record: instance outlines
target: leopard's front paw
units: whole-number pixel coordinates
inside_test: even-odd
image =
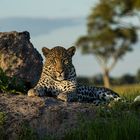
[[[31,97],[38,96],[37,92],[33,89],[30,89],[27,94],[30,98]]]
[[[76,94],[72,92],[73,93],[61,93],[56,97],[59,99],[66,102],[73,102],[77,101],[78,98]]]
[[[68,101],[68,98],[66,94],[62,93],[60,93],[57,97],[57,99],[59,99],[66,102]]]

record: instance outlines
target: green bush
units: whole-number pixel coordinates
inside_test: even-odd
[[[4,71],[0,68],[0,91],[5,93],[9,93],[16,94],[25,93],[27,91],[27,87],[26,87],[24,82],[22,82],[24,81],[20,79],[15,77],[8,77]]]

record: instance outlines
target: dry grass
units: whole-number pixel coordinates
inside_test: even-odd
[[[112,89],[118,93],[119,93],[120,96],[122,96],[131,101],[134,100],[135,97],[139,95],[140,95],[140,84],[133,84],[135,85],[130,85],[116,86],[112,87]]]

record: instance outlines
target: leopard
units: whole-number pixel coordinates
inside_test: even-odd
[[[112,101],[117,101],[121,99],[119,95],[119,94],[108,88],[104,87],[91,86],[83,85],[77,82],[77,77],[75,67],[74,67],[72,59],[76,51],[76,47],[74,46],[70,47],[67,49],[61,46],[56,46],[51,49],[44,47],[42,48],[42,52],[45,58],[45,61],[43,66],[41,75],[39,80],[35,87],[31,88],[27,93],[29,97],[40,96],[38,97],[46,96],[50,96],[62,101],[67,102],[77,102],[92,103],[96,105],[104,104],[108,104]]]

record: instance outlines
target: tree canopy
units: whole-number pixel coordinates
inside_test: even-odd
[[[139,0],[100,0],[100,1],[96,6],[92,8],[90,13],[87,19],[87,35],[83,36],[82,36],[77,40],[76,45],[79,46],[84,54],[93,54],[100,65],[103,71],[104,77],[104,82],[105,86],[109,87],[109,72],[113,69],[116,64],[127,52],[131,52],[133,49],[133,44],[137,42],[138,40],[138,36],[137,32],[138,26],[132,24],[123,20],[128,20],[128,17],[135,15],[136,15],[136,10],[138,11],[140,8],[140,4]]]

